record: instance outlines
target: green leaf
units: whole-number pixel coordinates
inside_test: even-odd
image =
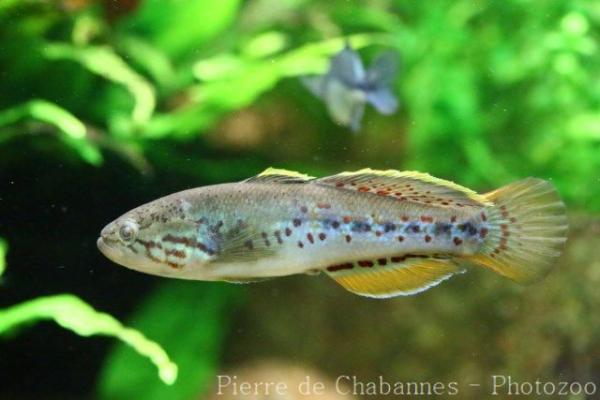
[[[346,38],[336,38],[308,44],[275,56],[259,60],[251,59],[247,60],[228,53],[216,55],[212,58],[199,61],[193,67],[196,77],[206,81],[192,87],[187,94],[191,102],[188,106],[169,114],[155,115],[144,131],[147,138],[161,138],[169,135],[183,137],[197,134],[198,130],[208,128],[225,113],[250,105],[263,93],[273,88],[281,79],[322,72],[327,68],[331,55],[337,52],[344,46],[345,40],[349,40],[356,49],[379,43],[384,43],[390,35],[382,34],[359,34]]]
[[[6,254],[8,250],[8,245],[6,241],[4,239],[0,238],[0,278],[4,272],[6,268]]]
[[[229,313],[238,291],[234,286],[224,284],[178,281],[170,281],[163,284],[155,293],[150,296],[130,321],[130,325],[149,334],[162,343],[179,367],[180,374],[177,382],[169,388],[154,383],[151,378],[152,371],[123,345],[118,345],[109,356],[99,379],[99,398],[115,400],[124,399],[141,398],[149,400],[155,399],[184,400],[201,397],[202,391],[206,389],[210,378],[214,377],[224,334],[227,330]]]
[[[36,298],[0,311],[0,334],[27,324],[41,320],[53,320],[59,325],[81,336],[102,335],[112,336],[119,339],[153,362],[158,369],[161,380],[168,385],[173,384],[177,377],[177,367],[169,358],[163,349],[156,343],[148,339],[138,331],[125,327],[121,323],[111,316],[97,311],[77,297],[69,294],[56,295]]]
[[[40,99],[36,99],[23,104],[0,112],[0,126],[13,124],[25,118],[31,118],[53,125],[66,135],[74,139],[84,139],[86,135],[86,130],[85,125],[68,111],[55,104],[45,100]]]
[[[129,92],[134,99],[134,106],[131,117],[134,123],[141,124],[147,121],[151,116],[154,111],[156,103],[155,92],[153,86],[143,77],[134,70],[110,47],[98,46],[77,47],[67,44],[56,43],[52,44],[47,44],[44,49],[45,56],[51,59],[69,59],[78,62],[90,71],[111,81],[124,86]]]
[[[240,6],[241,0],[198,1],[194,2],[174,0],[145,0],[139,8],[136,14],[126,21],[125,26],[128,31],[136,31],[160,48],[170,56],[177,58],[198,50],[208,41],[223,32],[233,21]]]
[[[132,36],[123,36],[117,41],[118,48],[124,56],[131,60],[134,65],[148,74],[160,87],[167,88],[174,83],[176,74],[174,67],[165,53],[140,37]]]
[[[261,58],[270,56],[279,52],[285,48],[288,38],[284,33],[276,31],[269,31],[260,34],[250,39],[246,45],[242,49],[242,53],[246,56],[254,58]]]
[[[0,127],[14,124],[22,120],[33,119],[54,126],[62,134],[60,137],[66,144],[74,149],[86,161],[93,165],[99,165],[102,161],[102,156],[99,150],[91,143],[87,140],[86,133],[86,126],[76,117],[67,110],[51,102],[41,99],[34,99],[23,104],[4,110],[0,111]],[[0,143],[14,137],[12,136],[6,136],[0,139]]]

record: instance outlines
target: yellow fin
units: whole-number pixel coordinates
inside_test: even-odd
[[[257,175],[244,181],[248,182],[281,183],[303,183],[311,180],[315,178],[308,175],[293,171],[283,169],[279,169],[270,167],[264,171]]]
[[[538,281],[546,275],[562,252],[566,241],[567,223],[565,207],[553,185],[545,180],[529,178],[508,185],[485,195],[494,205],[485,210],[489,215],[489,230],[481,252],[466,259],[491,269],[500,274],[520,283],[526,284]]]
[[[347,290],[359,295],[376,298],[386,298],[404,295],[412,295],[426,290],[442,282],[462,270],[450,259],[419,258],[417,259],[408,259],[396,265],[383,267],[379,266],[374,266],[370,268],[362,268],[358,266],[333,272],[327,271],[330,276]]]
[[[467,188],[446,180],[436,178],[428,174],[414,171],[407,171],[363,169],[355,172],[345,172],[335,175],[318,179],[316,183],[335,187],[341,190],[353,190],[366,193],[391,197],[399,200],[422,204],[428,206],[451,207],[473,206],[480,207],[491,204],[486,198]]]

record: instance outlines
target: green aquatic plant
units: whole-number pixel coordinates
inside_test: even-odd
[[[56,131],[60,140],[90,164],[101,165],[103,149],[117,152],[140,170],[149,171],[149,157],[156,168],[173,167],[173,156],[155,156],[169,151],[168,141],[191,141],[206,135],[241,110],[251,109],[252,116],[264,104],[293,138],[308,134],[312,156],[325,157],[338,137],[322,106],[293,85],[299,75],[324,72],[328,58],[340,50],[345,37],[367,58],[385,47],[399,51],[402,65],[393,91],[404,107],[392,120],[374,125],[366,114],[365,135],[373,136],[369,148],[379,149],[384,142],[397,141],[401,146],[393,153],[383,153],[362,162],[371,164],[374,159],[394,160],[389,166],[423,170],[476,187],[493,187],[526,175],[552,178],[569,202],[593,211],[600,209],[598,188],[580,177],[591,176],[600,167],[598,100],[598,46],[593,39],[600,22],[593,7],[564,0],[544,5],[537,14],[529,14],[518,1],[484,4],[445,0],[431,4],[387,0],[365,6],[338,1],[322,4],[315,1],[285,2],[275,7],[267,0],[257,0],[244,7],[239,0],[218,2],[165,2],[147,0],[128,7],[116,1],[114,15],[83,1],[60,10],[58,5],[39,6],[38,2],[4,2],[0,10],[1,63],[5,72],[0,78],[0,144],[8,138],[41,131]],[[310,133],[301,132],[293,114],[274,110],[273,104],[298,111],[311,121]],[[362,145],[361,138],[346,139],[349,150]],[[55,106],[53,111],[35,109],[41,101]],[[514,32],[515,20],[522,29]]]
[[[0,278],[3,274],[6,267],[6,254],[8,250],[8,245],[6,241],[4,239],[0,238]]]
[[[9,127],[21,121],[33,121],[53,127],[61,141],[76,151],[82,159],[93,165],[99,165],[102,161],[102,155],[95,145],[90,142],[87,136],[87,129],[84,123],[67,110],[60,106],[52,102],[41,99],[33,99],[22,104],[0,111],[0,128],[4,126]],[[22,134],[22,130],[10,129],[5,130],[0,138],[0,145],[16,136]],[[40,125],[35,128],[31,127],[31,132],[39,131],[43,132],[43,125]]]
[[[178,365],[180,372],[176,383],[169,387],[160,384],[152,379],[153,371],[140,358],[135,356],[123,343],[117,345],[107,358],[99,377],[98,398],[112,400],[138,398],[153,400],[165,399],[174,400],[182,400],[198,398],[208,389],[218,369],[225,333],[229,329],[231,311],[240,300],[239,289],[230,285],[217,283],[201,284],[197,282],[171,281],[163,284],[145,300],[130,320],[129,324],[149,334],[163,345]]]
[[[82,336],[101,335],[115,337],[128,345],[141,355],[146,357],[154,363],[158,369],[160,378],[166,385],[171,385],[176,381],[178,370],[177,365],[171,361],[166,352],[156,343],[148,339],[138,331],[124,326],[117,320],[108,314],[97,311],[78,297],[70,294],[61,294],[40,297],[0,310],[0,335],[4,335],[17,329],[42,320],[52,320],[62,327]],[[5,241],[0,238],[0,276],[6,265],[5,257],[8,247]]]

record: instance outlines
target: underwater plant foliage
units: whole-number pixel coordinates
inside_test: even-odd
[[[96,311],[92,307],[76,296],[68,294],[43,296],[6,308],[0,309],[0,335],[14,335],[15,331],[39,321],[46,320],[52,320],[60,326],[82,336],[102,335],[115,337],[128,345],[138,353],[150,359],[158,369],[160,379],[167,385],[173,384],[177,378],[177,367],[161,347],[156,343],[148,339],[138,331],[124,326],[119,321],[107,314]],[[0,239],[0,277],[4,271],[6,264],[5,258],[8,246],[4,240]]]
[[[8,245],[6,241],[4,239],[0,238],[0,278],[4,272],[6,268],[6,254],[8,250]]]
[[[305,364],[332,378],[347,372],[367,379],[484,381],[499,370],[523,379],[598,380],[600,345],[598,240],[600,204],[600,63],[599,51],[600,10],[593,0],[560,0],[532,5],[519,0],[497,2],[384,0],[360,2],[303,0],[67,1],[0,1],[0,235],[10,241],[12,253],[26,260],[7,270],[0,281],[1,313],[8,310],[40,320],[71,309],[62,321],[81,332],[131,336],[117,320],[157,341],[170,357],[150,346],[162,366],[179,366],[178,380],[170,387],[158,378],[155,367],[123,342],[110,348],[95,348],[89,353],[51,349],[34,333],[42,324],[13,338],[32,341],[33,355],[15,355],[27,345],[3,339],[0,355],[2,371],[36,371],[49,379],[41,386],[25,373],[0,388],[0,398],[22,393],[63,397],[183,399],[206,397],[215,382],[215,374],[255,360],[275,358],[292,366]],[[136,205],[185,188],[246,179],[271,166],[301,171],[317,177],[362,168],[421,170],[483,192],[529,175],[553,181],[568,206],[571,230],[565,257],[542,283],[523,289],[479,271],[460,276],[429,294],[381,302],[356,299],[323,279],[290,278],[247,286],[192,282],[172,282],[128,272],[100,257],[94,245],[99,227]],[[391,90],[399,102],[398,112],[388,117],[367,109],[357,135],[334,123],[323,103],[302,86],[300,77],[326,73],[331,58],[349,42],[368,65],[387,49],[399,55],[399,70]],[[50,369],[34,368],[40,359],[53,360],[67,384]],[[486,393],[473,390],[463,398],[483,399]],[[116,317],[99,315],[80,298]],[[0,242],[0,256],[8,248]]]
[[[465,184],[491,187],[525,174],[552,177],[570,202],[599,210],[598,184],[589,191],[582,178],[600,169],[598,152],[597,84],[593,78],[598,69],[594,6],[588,2],[556,2],[538,15],[529,14],[518,1],[482,5],[445,1],[427,5],[388,0],[377,6],[347,5],[343,2],[288,4],[267,13],[268,1],[255,1],[243,7],[235,0],[217,3],[196,1],[186,4],[145,1],[135,6],[65,2],[64,9],[33,3],[7,2],[0,11],[1,33],[7,43],[0,57],[6,71],[2,83],[0,126],[3,130],[1,142],[26,133],[55,133],[87,162],[100,165],[103,150],[115,151],[144,172],[150,168],[144,157],[159,139],[196,140],[233,112],[287,92],[290,78],[326,71],[329,57],[339,51],[347,38],[357,50],[368,47],[370,54],[383,46],[399,52],[402,68],[394,88],[405,109],[396,128],[377,126],[375,136],[406,137],[399,160],[407,167],[455,178]],[[295,84],[287,104],[305,103],[313,115],[320,106]],[[300,29],[297,21],[307,21],[316,13],[330,22],[315,23],[312,29]],[[204,22],[192,32],[179,28],[191,20]],[[323,129],[335,129],[320,109]],[[513,28],[516,20],[521,28],[516,33]]]
[[[130,319],[130,323],[142,331],[147,330],[161,343],[167,343],[165,348],[179,367],[178,380],[170,387],[154,379],[154,371],[142,362],[125,346],[118,345],[109,355],[99,378],[98,398],[113,399],[129,399],[137,397],[148,399],[189,399],[206,392],[218,368],[219,358],[224,339],[224,335],[230,324],[229,311],[239,303],[239,293],[232,287],[225,284],[199,284],[195,282],[174,281],[166,283],[148,297],[143,304]]]

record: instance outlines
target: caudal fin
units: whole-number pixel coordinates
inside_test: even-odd
[[[493,203],[487,210],[490,225],[488,234],[481,252],[470,259],[476,263],[487,267],[502,275],[520,283],[532,283],[540,280],[548,273],[563,250],[566,240],[567,224],[565,207],[553,185],[546,181],[534,178],[528,178],[508,185],[484,195],[486,199]]]

